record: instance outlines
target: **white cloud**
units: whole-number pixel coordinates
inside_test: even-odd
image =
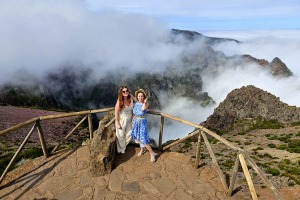
[[[22,1],[18,3],[7,1],[0,6],[0,21],[1,27],[0,42],[2,46],[0,52],[1,80],[5,80],[8,77],[13,77],[14,71],[23,68],[40,77],[47,71],[55,70],[58,67],[65,65],[79,65],[91,67],[96,71],[99,76],[107,69],[113,70],[121,67],[126,68],[130,71],[158,71],[167,63],[174,58],[178,57],[178,55],[184,48],[167,43],[167,37],[169,30],[165,24],[151,17],[134,14],[127,14],[119,12],[93,12],[85,8],[82,1]]]
[[[224,84],[228,86],[226,92],[232,89],[248,84],[252,84],[273,94],[281,98],[281,100],[288,104],[300,106],[300,88],[300,61],[298,53],[297,53],[300,48],[300,31],[261,31],[233,32],[227,31],[229,32],[207,32],[208,36],[221,37],[227,37],[237,39],[243,42],[242,44],[226,43],[215,46],[215,50],[223,51],[227,56],[235,55],[248,54],[260,59],[265,59],[271,62],[273,58],[277,57],[281,59],[294,74],[296,76],[288,79],[278,79],[270,78],[268,75],[260,73],[256,71],[241,70],[235,71],[226,71],[222,73],[214,85],[207,86],[208,91],[213,88],[225,87]],[[232,81],[228,82],[229,77]]]
[[[205,32],[206,35],[213,37],[224,37],[236,39],[244,43],[240,44],[240,45],[232,43],[224,43],[213,47],[217,50],[223,51],[226,55],[230,56],[236,54],[249,54],[257,58],[261,59],[265,59],[271,62],[273,58],[278,57],[298,76],[300,76],[300,60],[298,54],[296,53],[300,48],[300,30],[279,30],[277,31],[231,31],[209,32]]]

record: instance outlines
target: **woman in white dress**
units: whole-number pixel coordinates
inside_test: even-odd
[[[132,126],[131,124],[133,116],[132,114],[133,106],[133,100],[134,98],[132,94],[131,95],[129,89],[125,86],[121,86],[118,91],[118,99],[115,106],[115,123],[116,127],[117,145],[117,152],[120,153],[125,153],[125,151],[126,147],[131,140],[131,132]]]

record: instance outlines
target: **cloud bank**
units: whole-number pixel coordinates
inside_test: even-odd
[[[210,32],[204,33],[210,36],[217,37],[229,37],[244,42],[239,45],[232,43],[225,43],[214,46],[214,49],[223,52],[228,56],[239,54],[249,54],[259,59],[265,59],[270,62],[276,57],[280,58],[294,74],[293,77],[286,79],[274,79],[259,69],[252,68],[241,68],[235,71],[229,70],[224,71],[216,78],[211,80],[207,80],[212,77],[206,77],[206,89],[214,99],[219,99],[219,102],[226,97],[224,96],[233,89],[246,85],[252,84],[277,96],[284,102],[293,105],[300,106],[300,60],[297,52],[300,47],[300,31],[295,30],[291,31],[284,30],[286,31],[261,31],[233,32],[229,31],[225,32]]]
[[[144,69],[151,71],[158,71],[164,65],[177,56],[183,49],[183,47],[173,45],[167,42],[167,38],[169,31],[165,24],[151,17],[134,14],[127,14],[120,12],[94,12],[88,9],[83,1],[41,1],[35,0],[25,1],[7,1],[1,2],[0,13],[0,21],[1,27],[0,42],[2,46],[0,53],[0,60],[1,72],[0,79],[4,81],[8,77],[13,77],[15,70],[23,69],[38,76],[42,76],[47,72],[65,65],[81,65],[85,67],[93,68],[98,77],[107,69],[113,69],[124,68],[134,72]]]

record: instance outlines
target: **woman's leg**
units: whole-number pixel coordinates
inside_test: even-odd
[[[139,157],[146,153],[146,150],[144,144],[142,144],[138,141],[135,142],[139,143],[140,147],[140,152],[138,153],[138,157]]]
[[[151,147],[150,144],[144,144],[144,145],[150,153],[150,160],[151,162],[155,162],[156,160],[156,158],[155,158],[157,155],[158,154],[154,152]]]

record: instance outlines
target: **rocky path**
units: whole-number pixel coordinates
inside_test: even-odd
[[[150,163],[149,158],[149,153],[144,154],[141,158],[136,156],[139,149],[135,146],[128,146],[125,155],[118,155],[115,169],[109,175],[98,177],[91,177],[88,171],[89,159],[89,151],[87,146],[83,146],[75,150],[70,150],[58,153],[46,159],[40,158],[34,160],[26,163],[9,173],[2,183],[0,189],[0,199],[5,200],[20,199],[29,200],[36,199],[67,200],[104,199],[181,199],[187,200],[192,199],[251,199],[247,187],[238,191],[231,197],[227,197],[219,178],[216,172],[209,166],[203,166],[196,170],[187,155],[174,152],[169,152],[159,153],[158,160],[154,163]],[[300,199],[299,190],[292,195],[290,191],[285,191],[286,199]],[[260,199],[273,199],[272,194],[258,190],[260,194]]]
[[[0,192],[0,199],[4,200],[17,199],[61,199],[65,200],[84,199],[186,199],[227,199],[226,195],[216,173],[208,167],[203,167],[200,169],[194,169],[187,156],[178,153],[168,152],[159,155],[157,162],[150,164],[149,157],[149,152],[141,157],[136,157],[138,149],[134,146],[129,146],[125,155],[118,155],[116,168],[108,175],[100,177],[90,177],[88,170],[88,165],[89,151],[87,145],[76,150],[61,152],[47,159],[39,158],[27,163],[13,171],[5,179],[2,184]],[[229,199],[236,199],[237,196]]]

